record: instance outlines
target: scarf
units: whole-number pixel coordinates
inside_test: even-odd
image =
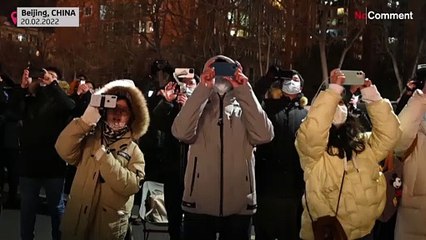
[[[113,130],[105,121],[103,124],[104,128],[103,129],[103,137],[106,144],[108,146],[117,141],[123,138],[127,133],[130,130],[127,125],[123,128],[119,130]]]

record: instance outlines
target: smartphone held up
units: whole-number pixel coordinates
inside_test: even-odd
[[[89,105],[94,107],[101,108],[115,108],[116,106],[117,100],[117,96],[115,95],[105,95],[93,94],[91,97],[91,99]]]
[[[215,75],[220,76],[234,76],[235,72],[237,71],[238,65],[234,63],[222,62],[216,62],[211,65],[213,66],[215,71]]]
[[[345,76],[345,80],[344,85],[363,85],[365,81],[365,74],[363,71],[357,70],[341,70],[341,71]]]
[[[179,78],[194,78],[195,74],[194,68],[175,68],[175,70],[174,72],[176,77]]]

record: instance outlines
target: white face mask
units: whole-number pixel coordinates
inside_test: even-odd
[[[288,94],[297,94],[301,92],[301,86],[300,82],[294,81],[295,80],[292,80],[288,81],[284,81],[282,88],[283,92],[287,93]]]
[[[348,109],[347,109],[346,105],[338,105],[336,109],[336,110],[332,123],[334,125],[337,127],[341,125],[346,121],[348,113]]]
[[[220,76],[216,76],[215,78],[214,91],[220,94],[220,95],[224,95],[225,93],[230,91],[233,88],[230,82],[222,77]]]

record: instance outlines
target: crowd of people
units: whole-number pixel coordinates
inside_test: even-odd
[[[168,232],[171,240],[214,240],[250,240],[253,225],[256,240],[313,239],[398,239],[426,240],[426,94],[426,65],[419,65],[415,77],[409,80],[396,106],[381,96],[373,81],[367,78],[357,86],[344,83],[347,77],[340,69],[332,69],[326,89],[320,91],[311,104],[303,94],[304,80],[299,71],[273,66],[252,86],[240,62],[220,54],[207,60],[200,74],[176,74],[175,70],[166,60],[157,60],[152,65],[149,77],[140,83],[126,79],[114,80],[102,86],[95,86],[95,81],[82,74],[68,84],[63,80],[60,69],[48,66],[37,71],[25,68],[18,84],[0,69],[0,146],[2,153],[0,164],[0,187],[5,208],[20,208],[20,239],[33,239],[41,188],[45,190],[48,213],[51,217],[52,239],[129,239],[129,225],[140,222],[141,216],[132,216],[132,207],[147,204],[141,196],[144,180],[164,183],[164,199],[168,222]],[[400,172],[393,166],[402,166]]]

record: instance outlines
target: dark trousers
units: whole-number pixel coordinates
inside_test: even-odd
[[[185,212],[184,221],[184,240],[216,240],[216,234],[219,233],[219,240],[250,240],[251,215],[234,215],[223,217],[219,217],[201,214],[197,214],[189,213]]]
[[[0,179],[1,189],[3,189],[5,181],[4,173],[4,169],[2,168],[6,167],[8,172],[8,177],[7,181],[9,186],[8,195],[8,200],[12,200],[16,199],[17,195],[18,184],[19,180],[18,171],[19,150],[18,149],[8,148],[5,148],[1,150],[3,156],[2,159],[0,163],[1,171],[1,175]]]
[[[39,194],[42,186],[45,190],[48,204],[49,212],[51,216],[52,236],[52,240],[59,240],[61,236],[59,229],[62,216],[64,212],[63,194],[64,178],[54,178],[50,179],[44,178],[33,178],[21,177],[20,180],[21,202],[20,221],[21,228],[20,231],[22,240],[34,240],[34,230],[37,212],[39,204]]]
[[[65,178],[64,191],[65,194],[70,194],[71,187],[74,179],[74,177],[76,173],[77,168],[76,167],[72,165],[68,165],[66,169],[66,174]]]
[[[396,218],[397,214],[396,213],[386,222],[382,222],[377,220],[373,229],[373,235],[375,240],[393,240],[394,238],[394,233],[396,222]]]
[[[276,239],[281,240],[295,240],[300,239],[299,236],[301,216],[300,208],[301,200],[296,198],[283,198],[265,196],[261,197],[258,197],[258,208],[256,213],[254,216],[254,221],[256,240],[272,240]]]
[[[164,184],[164,189],[165,205],[167,213],[168,221],[168,231],[170,236],[170,240],[180,240],[182,233],[182,218],[183,212],[181,204],[183,195],[183,185],[179,180],[178,175],[175,179],[167,179]]]

